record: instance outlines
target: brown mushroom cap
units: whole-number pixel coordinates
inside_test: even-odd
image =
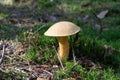
[[[44,34],[44,35],[49,36],[59,37],[62,36],[67,36],[75,34],[80,31],[80,27],[79,27],[71,22],[66,21],[62,21],[60,22],[59,22],[51,26]]]

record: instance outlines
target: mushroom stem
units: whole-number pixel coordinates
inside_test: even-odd
[[[59,45],[58,52],[59,57],[62,61],[68,58],[69,52],[69,44],[67,36],[63,37],[58,37],[58,41]]]

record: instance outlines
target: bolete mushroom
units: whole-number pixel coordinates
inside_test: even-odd
[[[62,62],[64,59],[67,59],[69,54],[69,47],[68,36],[78,33],[80,31],[80,27],[79,27],[71,22],[65,21],[60,21],[62,22],[58,22],[51,26],[44,34],[44,35],[53,37],[57,37],[59,46],[58,51],[58,55]]]

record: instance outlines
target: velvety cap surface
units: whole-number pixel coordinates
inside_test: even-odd
[[[58,37],[63,36],[67,36],[75,34],[80,31],[80,27],[79,27],[71,22],[66,21],[63,21],[56,23],[49,28],[44,34],[44,35],[49,36],[53,36]]]

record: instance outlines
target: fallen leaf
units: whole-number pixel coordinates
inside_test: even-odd
[[[45,22],[48,21],[53,21],[51,22],[57,21],[57,20],[56,16],[52,15],[49,15],[45,13],[42,15],[43,22],[44,20]]]
[[[50,17],[49,15],[49,20],[54,22],[55,21],[58,19],[56,17],[51,15]]]
[[[95,24],[95,29],[101,30],[99,29],[101,29],[101,25],[97,24]]]
[[[38,77],[37,80],[45,80],[42,78]]]
[[[96,16],[100,19],[103,19],[106,15],[108,12],[108,10],[105,10],[101,12]]]

